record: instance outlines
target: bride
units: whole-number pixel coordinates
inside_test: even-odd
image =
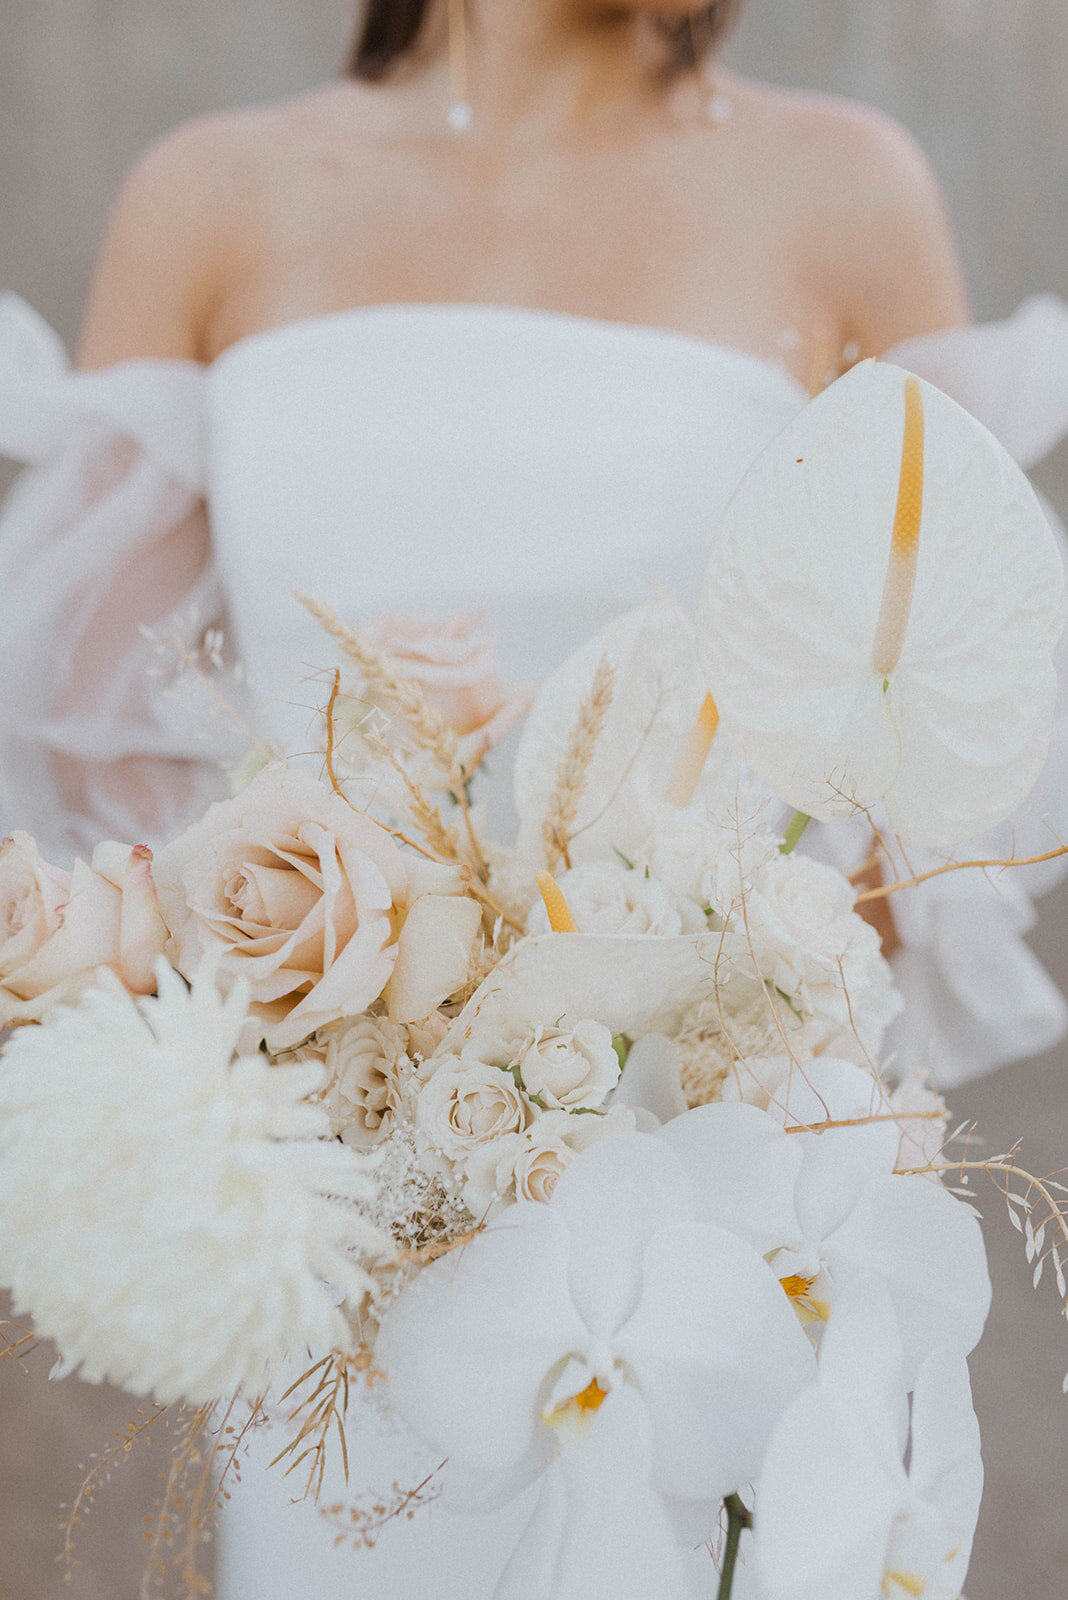
[[[182,127],[143,157],[117,198],[95,276],[73,374],[53,334],[13,296],[0,305],[0,451],[35,464],[12,493],[0,530],[1,827],[24,826],[70,852],[98,837],[164,837],[217,788],[222,731],[160,686],[160,641],[213,656],[220,624],[249,677],[266,730],[298,746],[308,715],[292,702],[324,651],[290,596],[310,590],[355,622],[392,610],[486,611],[509,679],[537,680],[608,617],[660,585],[692,601],[716,519],[749,463],[813,393],[858,358],[886,354],[955,394],[1030,465],[1068,428],[1068,312],[1047,297],[1029,302],[1009,324],[969,330],[966,292],[939,193],[925,161],[902,130],[867,108],[744,82],[719,68],[715,49],[737,6],[730,0],[369,0],[347,77],[287,103],[205,118]],[[913,1032],[897,1042],[906,1065],[935,1069],[940,1085],[1049,1045],[1065,1027],[1064,1003],[1021,941],[1032,913],[1025,890],[962,873],[919,891],[890,929]],[[419,1596],[488,1596],[501,1561],[478,1527],[431,1512],[362,1557],[330,1549],[330,1534],[273,1473],[266,1488],[243,1488],[225,1520],[223,1600]],[[419,1464],[409,1445],[370,1424],[353,1444],[357,1482],[381,1493]],[[1048,836],[1057,771],[1014,837]],[[977,925],[997,961],[976,961]]]

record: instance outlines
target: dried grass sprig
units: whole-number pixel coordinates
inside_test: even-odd
[[[911,1174],[959,1174],[964,1187],[955,1191],[972,1199],[967,1175],[973,1171],[986,1173],[1006,1202],[1011,1223],[1023,1238],[1028,1264],[1033,1267],[1033,1287],[1038,1289],[1047,1263],[1051,1263],[1063,1314],[1068,1320],[1068,1202],[1057,1195],[1068,1196],[1068,1187],[1050,1177],[1039,1178],[1022,1168],[1017,1159],[1018,1146],[1001,1155],[982,1161],[963,1159],[955,1161],[933,1162],[924,1167],[907,1170]],[[1067,1374],[1062,1387],[1068,1393]]]
[[[358,668],[366,682],[394,704],[409,725],[413,736],[421,748],[432,757],[450,786],[460,771],[457,736],[427,699],[420,684],[415,680],[397,673],[388,657],[342,621],[328,605],[300,591],[294,596]]]
[[[606,655],[599,663],[589,692],[581,704],[556,771],[554,788],[549,798],[542,829],[546,863],[551,873],[562,865],[568,869],[572,866],[569,849],[579,803],[588,783],[590,768],[615,691],[615,671]]]
[[[358,668],[366,682],[392,703],[403,717],[419,747],[431,757],[460,810],[477,871],[484,883],[488,877],[484,855],[471,818],[467,787],[470,776],[460,760],[458,738],[426,696],[420,684],[414,679],[397,673],[388,657],[342,621],[328,605],[298,590],[294,596]]]
[[[113,1471],[124,1464],[138,1444],[149,1442],[150,1431],[170,1409],[161,1404],[148,1414],[140,1408],[120,1432],[113,1433],[114,1444],[101,1453],[91,1456],[92,1465],[86,1470],[71,1505],[61,1508],[59,1523],[62,1536],[62,1547],[57,1559],[63,1565],[64,1582],[70,1582],[78,1562],[76,1555],[76,1530],[82,1528],[100,1490],[110,1479]]]
[[[266,1420],[261,1401],[252,1403],[242,1425],[230,1421],[240,1400],[234,1395],[218,1417],[219,1406],[208,1404],[179,1414],[178,1437],[155,1513],[146,1518],[145,1537],[148,1547],[140,1588],[140,1600],[151,1600],[167,1591],[168,1574],[173,1571],[181,1586],[182,1600],[201,1600],[212,1593],[212,1585],[200,1569],[200,1552],[210,1541],[221,1507],[230,1498],[229,1479],[240,1480],[240,1463],[250,1432]]]
[[[335,1547],[350,1543],[354,1549],[373,1549],[382,1530],[393,1521],[411,1521],[419,1508],[429,1506],[440,1497],[442,1491],[438,1479],[448,1462],[444,1461],[411,1490],[401,1490],[399,1484],[394,1483],[390,1495],[380,1499],[372,1499],[370,1504],[346,1506],[340,1503],[321,1509],[321,1514],[335,1526]]]
[[[329,1440],[335,1432],[340,1449],[345,1481],[349,1481],[349,1465],[345,1424],[350,1398],[350,1379],[358,1374],[370,1383],[377,1375],[371,1366],[370,1352],[362,1346],[355,1354],[335,1350],[315,1363],[292,1384],[282,1397],[282,1403],[308,1389],[298,1400],[286,1419],[287,1426],[296,1426],[296,1431],[270,1463],[272,1467],[287,1459],[286,1477],[307,1460],[308,1468],[301,1498],[317,1504],[321,1493],[327,1463]]]

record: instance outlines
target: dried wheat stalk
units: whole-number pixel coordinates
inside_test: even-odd
[[[565,868],[571,867],[569,847],[579,803],[587,785],[590,767],[614,695],[615,673],[607,657],[603,657],[598,666],[589,693],[581,705],[556,772],[555,785],[547,806],[542,832],[546,861],[549,871],[555,871],[562,863]]]

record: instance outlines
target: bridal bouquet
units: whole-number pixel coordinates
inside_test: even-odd
[[[150,1548],[150,1575],[174,1549],[195,1594],[194,1551],[252,1427],[273,1418],[280,1470],[317,1497],[331,1451],[360,1468],[354,1385],[423,1440],[441,1481],[401,1491],[397,1506],[321,1508],[358,1545],[436,1496],[474,1514],[528,1492],[532,1516],[515,1550],[501,1548],[496,1600],[956,1600],[964,1583],[983,1479],[966,1359],[982,1332],[991,1294],[970,1177],[984,1167],[999,1181],[1038,1273],[1049,1258],[1062,1301],[1068,1229],[1055,1193],[1004,1158],[979,1163],[954,1142],[943,1101],[909,1061],[884,1059],[884,1034],[903,1003],[880,945],[892,897],[921,880],[909,852],[970,842],[1019,807],[1043,768],[1057,691],[1051,658],[1065,615],[1060,556],[1027,482],[986,432],[940,393],[891,367],[865,363],[820,396],[753,467],[715,535],[696,621],[661,597],[621,617],[564,664],[533,700],[514,758],[515,843],[491,841],[478,796],[480,760],[518,714],[465,625],[352,632],[323,602],[306,600],[342,657],[326,677],[315,759],[254,758],[235,792],[157,854],[108,842],[68,873],[45,863],[24,834],[0,852],[0,1021],[13,1027],[0,1060],[0,1278],[68,1370],[151,1397],[121,1449],[167,1414],[177,1449]],[[856,834],[860,866],[852,878],[804,850],[810,818]]]

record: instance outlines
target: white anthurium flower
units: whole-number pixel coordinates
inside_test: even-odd
[[[570,1163],[545,1205],[516,1205],[464,1247],[427,1267],[387,1312],[377,1346],[394,1408],[476,1491],[502,1498],[540,1479],[541,1492],[528,1538],[500,1581],[496,1600],[604,1596],[606,1600],[692,1600],[679,1552],[673,1560],[668,1518],[678,1500],[701,1511],[711,1532],[721,1498],[757,1472],[767,1438],[784,1408],[814,1378],[814,1355],[771,1270],[753,1247],[736,1235],[696,1220],[684,1166],[659,1140],[633,1133],[600,1142]]]
[[[901,1132],[870,1074],[848,1062],[818,1058],[797,1069],[787,1085],[776,1090],[768,1112],[740,1104],[715,1104],[696,1108],[668,1124],[659,1135],[684,1160],[693,1182],[699,1216],[716,1223],[725,1217],[766,1256],[804,1323],[834,1321],[842,1294],[859,1278],[875,1275],[886,1285],[899,1328],[910,1383],[931,1351],[942,1346],[966,1356],[979,1340],[989,1307],[991,1291],[981,1232],[973,1212],[938,1183],[893,1172]],[[822,1123],[878,1118],[858,1126],[819,1128]]]
[[[928,1357],[919,1374],[911,1405],[911,1441],[903,1369],[884,1288],[871,1278],[852,1285],[846,1315],[830,1325],[821,1348],[818,1382],[787,1409],[771,1439],[758,1480],[752,1558],[762,1600],[958,1600],[967,1570],[983,1482],[978,1426],[972,1406],[966,1362],[961,1355],[940,1350]],[[910,1444],[908,1469],[903,1465],[907,1440]]]
[[[1064,576],[1051,528],[1026,478],[988,431],[938,390],[888,364],[864,362],[815,399],[758,459],[738,489],[718,528],[699,609],[698,644],[708,686],[734,749],[782,798],[805,813],[826,818],[885,803],[891,829],[917,844],[948,845],[1000,823],[1022,801],[1041,772],[1049,741],[1057,690],[1051,655],[1064,624]]]
[[[705,760],[714,727],[702,730],[700,717],[708,695],[698,660],[692,620],[672,598],[661,593],[653,601],[621,615],[591,639],[543,684],[526,719],[514,769],[515,804],[521,822],[517,850],[520,860],[542,862],[542,827],[564,752],[602,661],[608,661],[614,676],[612,695],[579,802],[569,848],[572,863],[610,858],[616,850],[630,858],[650,831],[650,819],[664,800],[696,729],[699,739],[688,789],[698,785],[701,800],[712,794],[731,802],[744,778],[725,739],[716,738],[709,760]]]
[[[673,1033],[688,1010],[712,995],[718,975],[727,980],[733,955],[742,947],[739,940],[716,933],[650,939],[642,935],[597,936],[562,932],[526,937],[512,948],[479,987],[453,1023],[440,1049],[457,1054],[477,1050],[485,1040],[487,1049],[498,1049],[501,1039],[520,1039],[539,1026],[565,1027],[592,1020],[608,1028],[611,1035],[638,1039],[648,1033]]]

